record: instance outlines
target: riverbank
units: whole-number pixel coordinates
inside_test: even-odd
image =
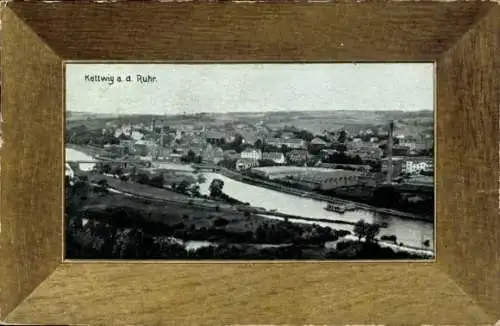
[[[109,252],[110,248],[116,248],[116,244],[105,246],[106,239],[97,234],[120,234],[111,238],[128,237],[139,229],[141,234],[146,233],[150,237],[163,243],[159,248],[153,246],[157,253],[148,253],[148,258],[175,259],[196,258],[233,259],[327,259],[332,252],[332,248],[326,248],[325,243],[339,240],[350,233],[312,224],[293,223],[284,221],[273,221],[257,214],[222,209],[224,204],[220,203],[211,209],[186,203],[186,199],[177,202],[161,203],[156,201],[161,199],[153,196],[150,200],[121,193],[112,188],[108,188],[109,193],[102,193],[102,183],[93,186],[101,190],[97,193],[91,192],[85,195],[85,201],[78,214],[72,217],[80,221],[72,236],[80,245],[105,248],[98,258],[124,258],[119,253]],[[174,244],[167,244],[168,249],[166,254],[164,242],[173,237],[186,242],[207,241],[212,243],[211,248],[200,248],[200,252],[178,247]],[[372,259],[407,258],[428,259],[426,255],[404,252],[381,250],[382,256],[373,255]],[[133,238],[119,241],[135,248],[132,252],[139,252],[144,249],[138,248],[144,239]],[[163,193],[161,197],[187,197],[162,189],[151,189]],[[77,244],[73,244],[72,258],[84,249],[75,248]],[[99,230],[94,236],[89,235],[93,226]],[[110,182],[116,184],[124,182],[107,177]],[[93,253],[86,253],[80,258],[92,258]],[[78,215],[84,216],[87,220],[84,225]],[[104,223],[106,231],[101,230]],[[125,258],[144,258],[126,256]],[[381,242],[381,248],[386,246]],[[137,185],[145,188],[149,186]],[[89,219],[95,221],[90,224]]]
[[[221,167],[217,172],[227,177],[250,185],[254,185],[268,189],[277,191],[288,194],[305,198],[309,198],[335,204],[353,204],[359,209],[365,210],[373,212],[395,216],[402,218],[430,222],[434,223],[434,216],[429,216],[421,215],[385,208],[377,207],[364,203],[355,200],[355,198],[351,199],[344,199],[320,194],[316,192],[298,189],[278,183],[249,176]],[[107,154],[103,149],[95,148],[91,146],[83,146],[71,144],[66,144],[67,147],[84,153],[93,157],[105,155]]]
[[[171,259],[194,258],[269,259],[280,259],[319,258],[323,249],[323,243],[336,240],[346,233],[322,227],[271,220],[257,215],[217,209],[210,210],[179,204],[165,204],[153,202],[115,192],[110,189],[106,193],[100,185],[94,185],[96,191],[89,190],[77,206],[67,211],[69,220],[69,244],[67,249],[69,259],[84,258],[152,258]],[[192,242],[209,242],[209,247],[194,251],[184,247]],[[181,245],[172,239],[180,240],[185,244]]]
[[[402,218],[430,222],[434,222],[433,216],[425,216],[389,209],[372,206],[367,204],[344,199],[323,195],[310,191],[302,190],[286,186],[278,183],[242,175],[226,169],[221,169],[219,173],[234,180],[246,183],[250,185],[254,185],[296,196],[313,199],[335,204],[354,204],[357,208],[384,214],[388,214]]]
[[[303,224],[327,226],[333,229],[345,230],[352,232],[354,223],[362,219],[371,224],[388,224],[387,228],[381,230],[380,235],[397,235],[398,245],[404,244],[404,247],[420,248],[424,250],[433,250],[434,229],[432,224],[410,219],[404,219],[388,214],[379,215],[363,209],[342,214],[325,211],[325,201],[306,198],[295,195],[290,195],[279,191],[269,190],[265,187],[249,185],[239,181],[234,181],[236,177],[230,178],[221,173],[213,172],[201,172],[206,180],[200,183],[200,188],[203,198],[185,197],[178,197],[179,193],[171,191],[167,196],[164,189],[131,183],[127,187],[132,195],[141,186],[140,193],[146,196],[142,199],[147,201],[162,200],[176,196],[178,203],[185,205],[194,205],[200,209],[204,209],[213,212],[218,205],[222,211],[226,206],[229,212],[236,212],[238,208],[254,210],[247,213],[264,216],[266,212],[283,213],[282,217],[266,215],[266,219],[277,219],[284,220],[287,216],[289,221]],[[223,192],[237,200],[252,205],[226,205],[221,202],[214,202],[206,200],[210,194],[209,185],[214,178],[224,180]],[[122,187],[128,183],[109,176],[109,185],[115,184],[120,185],[119,190],[128,190]],[[96,173],[94,181],[98,182],[102,175]],[[424,240],[430,240],[431,246],[422,245]],[[232,170],[232,175],[237,174],[240,179],[242,176]],[[202,206],[195,205],[200,199]],[[239,214],[246,214],[242,209]],[[259,211],[260,207],[266,211]]]
[[[150,186],[138,184],[131,182],[124,182],[109,176],[101,175],[97,175],[90,176],[89,181],[96,183],[100,180],[106,180],[109,189],[118,193],[146,200],[155,201],[160,203],[169,204],[187,205],[193,207],[197,207],[201,209],[216,209],[220,211],[237,212],[271,216],[280,218],[284,220],[292,220],[298,223],[302,221],[331,223],[350,225],[355,225],[355,222],[331,219],[313,218],[308,218],[302,216],[270,211],[263,208],[245,205],[240,201],[226,195],[220,198],[222,200],[216,200],[204,198],[190,197],[178,193],[164,188],[155,188]],[[224,198],[230,199],[230,202],[223,201]]]
[[[267,219],[271,218],[278,221],[286,221],[298,224],[309,225],[325,223],[330,223],[349,225],[353,226],[357,223],[341,220],[337,220],[317,218],[311,218],[276,212],[264,211],[256,207],[248,206],[236,206],[222,202],[213,200],[187,197],[174,192],[166,191],[163,189],[147,189],[152,187],[140,185],[131,189],[127,187],[127,183],[107,177],[110,183],[109,188],[114,192],[138,199],[148,200],[148,203],[153,202],[167,204],[174,204],[183,207],[187,206],[191,209],[200,209],[207,212],[214,211],[222,213],[226,213],[232,216],[235,214],[243,214],[246,220],[260,219],[262,223],[261,217]],[[432,251],[421,247],[393,243],[389,241],[377,240],[382,247],[387,247],[397,251],[404,251],[416,254],[424,254],[428,256],[432,256]],[[335,232],[340,232],[346,235],[351,233],[334,229]],[[166,195],[174,197],[166,199]],[[245,229],[239,231],[249,231]],[[141,189],[148,192],[141,191]]]
[[[358,257],[350,251],[346,252],[344,244],[342,250],[330,247],[326,247],[326,243],[341,240],[340,235],[330,229],[313,226],[300,227],[294,223],[262,224],[253,231],[238,232],[230,228],[230,224],[217,224],[222,218],[213,219],[213,225],[201,226],[194,223],[178,222],[165,224],[165,220],[154,223],[150,221],[139,223],[130,219],[131,215],[138,216],[121,205],[115,213],[120,215],[111,220],[113,208],[89,207],[84,212],[94,220],[87,219],[79,225],[73,223],[68,235],[69,242],[66,248],[66,259],[195,259],[272,260],[277,259],[300,260],[351,259],[428,259],[432,256],[389,249],[380,245],[361,251]],[[355,241],[350,246],[359,251],[359,242]],[[206,218],[197,220],[206,223]]]
[[[75,151],[80,152],[84,154],[89,156],[94,159],[98,156],[105,156],[108,154],[104,149],[88,145],[83,146],[83,145],[72,144],[70,143],[66,143],[66,149],[71,149]]]

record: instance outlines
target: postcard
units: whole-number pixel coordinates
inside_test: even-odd
[[[66,259],[201,260],[428,260],[435,258],[434,139],[435,81],[433,63],[109,63],[69,62],[65,64],[65,197],[64,201],[65,237],[65,255]]]

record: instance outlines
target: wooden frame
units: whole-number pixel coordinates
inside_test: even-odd
[[[5,10],[3,19],[2,94],[3,126],[0,257],[1,319],[13,323],[62,324],[244,324],[337,324],[342,323],[425,324],[493,324],[500,316],[500,230],[498,185],[499,157],[498,153],[500,68],[500,9],[497,4],[485,2],[286,4],[256,4],[126,3],[108,4],[86,3],[33,3],[13,2]],[[61,195],[63,163],[61,155],[63,111],[62,61],[79,60],[288,60],[379,61],[435,61],[437,65],[437,261],[430,263],[348,263],[198,264],[62,263]]]

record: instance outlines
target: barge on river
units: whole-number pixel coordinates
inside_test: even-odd
[[[344,213],[348,211],[352,211],[356,209],[356,208],[355,204],[351,203],[342,204],[328,203],[324,210],[331,211],[338,213]]]

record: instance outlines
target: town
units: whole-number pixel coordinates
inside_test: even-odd
[[[340,250],[325,250],[328,245],[350,234],[367,242],[374,242],[392,254],[407,257],[433,256],[434,190],[434,135],[432,111],[406,113],[397,111],[384,113],[375,123],[329,123],[334,127],[328,127],[328,117],[301,117],[298,113],[278,117],[272,114],[225,115],[201,114],[174,116],[152,116],[142,115],[98,118],[68,117],[66,134],[66,171],[69,187],[86,182],[108,196],[132,196],[146,204],[149,216],[158,231],[165,218],[159,217],[162,205],[182,212],[177,231],[167,227],[170,241],[200,242],[235,243],[265,243],[271,247],[265,249],[280,257],[345,258]],[[86,216],[104,215],[95,210],[102,199],[89,200],[85,194],[85,203],[67,198],[67,204],[74,204],[74,214],[79,215],[84,209]],[[321,255],[310,246],[297,246],[297,234],[315,233],[322,248]],[[410,239],[399,233],[412,233],[412,230],[400,231],[412,222],[420,229],[424,224],[428,238]],[[290,203],[294,201],[325,203],[320,211],[301,212]],[[264,198],[273,195],[288,196],[288,206],[259,199],[248,200],[261,191]],[[235,250],[246,251],[246,257],[261,258],[260,254],[251,254],[240,246],[226,248],[226,256],[212,252],[215,258],[233,258],[239,255],[227,253]],[[286,224],[292,235],[274,235],[268,230]],[[90,218],[76,219],[80,232]],[[190,254],[180,250],[172,258],[186,258]],[[186,225],[189,219],[191,232],[182,232],[180,224]],[[192,212],[202,210],[204,218],[192,218]],[[373,258],[369,254],[358,252],[353,258]],[[237,238],[227,228],[246,234]],[[369,224],[363,217],[365,213],[373,217]],[[206,246],[195,251],[197,259]],[[393,258],[380,254],[378,258]],[[400,226],[393,220],[402,221]],[[392,234],[381,231],[391,230]]]

